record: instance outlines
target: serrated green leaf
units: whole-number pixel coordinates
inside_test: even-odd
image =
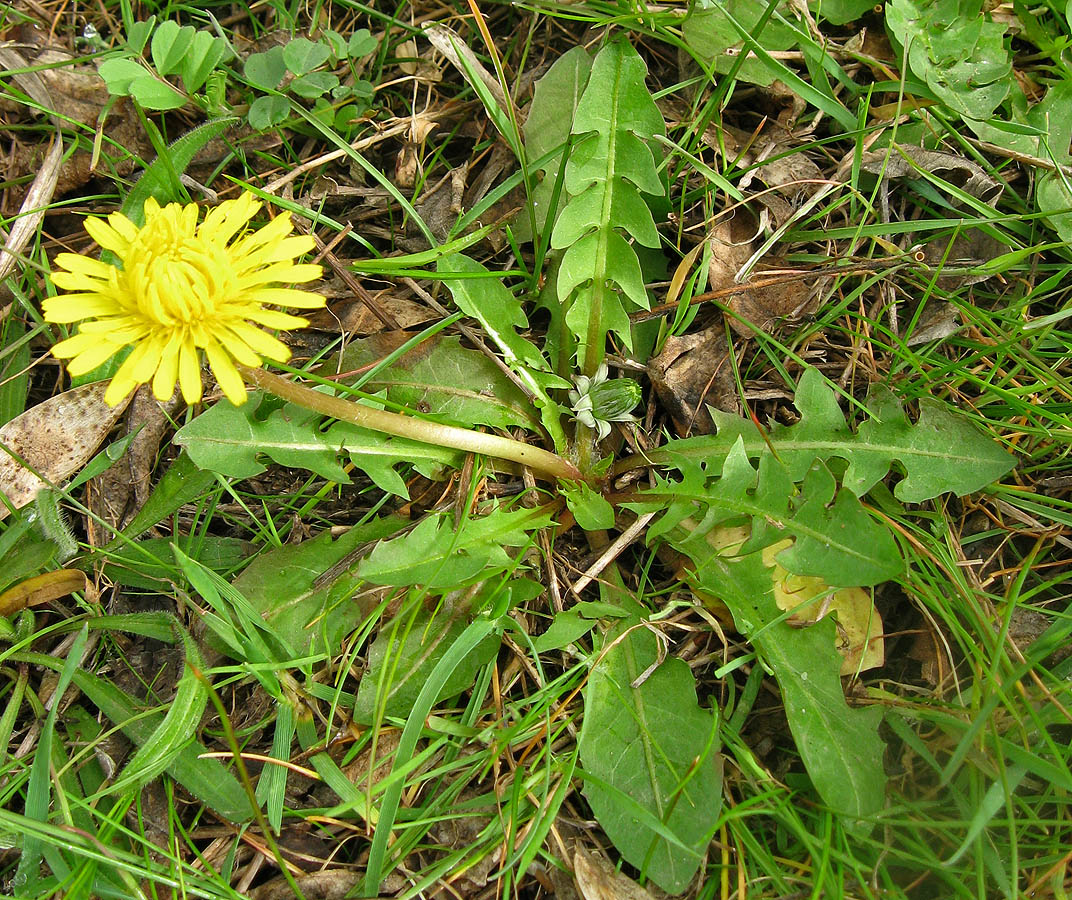
[[[686,519],[701,519],[685,542],[699,545],[696,555],[703,555],[707,532],[714,526],[745,516],[752,518],[753,539],[746,549],[750,551],[790,536],[795,538],[799,550],[782,551],[777,560],[793,573],[817,577],[838,588],[871,585],[898,577],[905,566],[889,530],[869,517],[854,494],[842,488],[832,506],[836,483],[823,463],[816,462],[797,495],[786,467],[770,453],[760,456],[758,471],[749,462],[741,439],[727,456],[719,479],[711,480],[708,472],[695,466],[683,466],[681,481],[659,480],[655,488],[641,493],[649,502],[629,505],[637,509],[666,508],[662,516],[648,527],[649,541],[671,532]]]
[[[321,416],[289,403],[258,419],[259,401],[255,394],[245,405],[236,407],[229,403],[219,403],[180,429],[175,438],[199,467],[235,478],[248,478],[265,471],[266,467],[258,458],[262,454],[282,465],[307,469],[330,481],[349,484],[349,476],[337,458],[343,452],[384,491],[407,497],[404,480],[393,467],[406,462],[429,474],[439,466],[458,464],[459,453],[433,445],[392,437],[344,422],[336,422],[325,431],[320,428]]]
[[[592,59],[584,47],[573,47],[555,61],[544,76],[536,81],[533,90],[533,97],[524,126],[524,138],[527,160],[538,160],[557,148],[564,147],[569,138],[574,116],[592,67]],[[549,221],[553,225],[558,209],[551,209],[561,162],[561,150],[540,167],[530,200],[533,209],[537,232],[541,233]],[[515,222],[515,236],[520,241],[533,240],[530,218],[523,210]]]
[[[559,452],[563,452],[567,444],[560,419],[568,411],[550,397],[549,390],[571,388],[570,383],[552,373],[552,366],[536,346],[518,333],[527,327],[528,320],[519,300],[503,285],[501,280],[479,263],[461,254],[452,254],[437,261],[437,271],[442,275],[459,309],[480,321],[486,333],[503,355],[503,360],[515,373],[532,394],[543,423]]]
[[[883,714],[879,708],[851,709],[846,703],[840,677],[841,658],[835,648],[834,624],[829,617],[803,629],[790,627],[774,600],[770,572],[757,552],[736,560],[723,559],[709,544],[705,553],[697,543],[690,543],[688,553],[695,563],[697,584],[726,603],[739,630],[748,637],[778,681],[789,725],[810,778],[823,801],[839,814],[861,818],[875,814],[884,803],[885,776],[882,764],[884,747],[877,730]]]
[[[466,427],[484,425],[496,428],[537,428],[539,421],[529,400],[484,353],[462,347],[458,336],[435,335],[404,355],[389,366],[379,369],[373,377],[361,382],[362,390],[376,393],[385,392],[387,400],[422,412],[437,420]],[[331,371],[360,372],[383,357],[384,341],[378,337],[350,342],[340,356],[328,364]]]
[[[987,120],[1009,94],[1012,83],[1012,62],[1004,40],[1005,26],[983,13],[981,0],[892,0],[886,7],[886,23],[891,33],[901,45],[907,48],[909,64],[916,76],[924,80],[932,92],[952,110],[967,119]]]
[[[628,621],[609,634],[605,650],[592,668],[585,694],[585,712],[579,743],[581,762],[585,773],[596,778],[585,782],[584,793],[602,827],[625,859],[670,894],[683,892],[696,874],[717,823],[722,801],[722,767],[715,718],[697,704],[695,682],[687,664],[672,657],[648,672],[659,656],[654,634]]]
[[[223,40],[203,30],[196,33],[189,49],[182,61],[179,71],[185,88],[188,93],[193,93],[199,90],[222,59],[227,48]]]
[[[317,584],[321,576],[364,544],[386,538],[400,530],[406,523],[394,517],[385,517],[351,528],[335,541],[328,532],[297,544],[288,544],[260,554],[232,583],[274,632],[282,635],[299,654],[306,654],[312,646],[335,654],[343,639],[367,616],[368,608],[355,600],[353,593],[360,585],[361,579],[346,571],[331,583]]]
[[[429,589],[449,590],[489,578],[495,573],[514,569],[519,564],[505,549],[527,546],[532,540],[532,532],[551,523],[551,515],[543,508],[512,510],[500,507],[482,516],[465,518],[457,527],[449,515],[428,515],[410,532],[393,540],[380,542],[367,557],[358,563],[356,571],[359,576],[375,584],[397,586],[420,584]]]
[[[567,505],[579,525],[586,531],[606,530],[614,527],[615,515],[612,505],[599,493],[586,484],[581,483],[571,486],[564,486],[563,492]]]
[[[163,76],[179,73],[184,58],[192,47],[196,30],[193,26],[179,26],[176,22],[169,20],[161,23],[154,32],[151,42],[151,54],[157,73]]]
[[[296,37],[283,46],[283,60],[288,71],[297,76],[302,76],[328,61],[331,54],[329,47],[322,43],[314,42],[302,37]]]
[[[774,425],[765,436],[752,421],[711,409],[718,434],[675,441],[651,452],[652,461],[660,465],[696,464],[715,471],[739,439],[747,457],[757,458],[773,449],[793,482],[802,480],[815,461],[842,458],[850,463],[844,479],[845,486],[860,497],[890,472],[894,462],[904,469],[905,476],[893,491],[904,502],[919,503],[945,492],[961,495],[981,489],[1012,470],[1016,460],[971,423],[931,398],[920,399],[920,420],[914,425],[908,422],[898,401],[885,386],[875,385],[865,406],[873,414],[854,434],[848,426],[832,389],[818,371],[808,368],[801,377],[795,401],[802,418],[792,426]]]
[[[557,282],[558,300],[568,311],[565,321],[580,342],[579,356],[585,373],[593,373],[604,352],[607,332],[614,331],[631,347],[630,325],[620,296],[627,296],[634,306],[646,308],[648,304],[636,252],[618,228],[644,246],[659,247],[659,239],[651,213],[639,192],[660,196],[665,193],[649,141],[665,132],[664,120],[645,85],[646,65],[627,41],[612,41],[599,52],[578,105],[571,130],[575,141],[566,166],[564,186],[569,200],[559,214],[551,236],[551,248],[566,250]]]
[[[384,624],[369,649],[367,669],[361,680],[352,715],[359,724],[372,724],[386,717],[404,718],[408,716],[416,699],[433,669],[468,628],[468,605],[455,606],[452,600],[431,612],[418,608],[411,613],[404,611],[391,622]],[[494,657],[501,643],[499,634],[490,633],[462,657],[444,682],[434,702],[457,694],[471,686],[478,671]]]

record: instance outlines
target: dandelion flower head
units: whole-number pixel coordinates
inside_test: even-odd
[[[68,293],[45,299],[43,306],[45,321],[67,324],[81,322],[78,333],[52,347],[53,355],[64,360],[72,377],[88,373],[128,346],[133,348],[112,379],[104,399],[114,406],[140,385],[151,381],[155,397],[168,400],[178,383],[188,404],[201,399],[200,358],[203,351],[225,396],[236,405],[246,400],[246,387],[234,363],[257,368],[264,359],[283,362],[291,355],[288,347],[267,331],[307,326],[308,320],[271,307],[318,308],[326,302],[321,295],[281,285],[310,282],[322,276],[321,266],[294,262],[315,246],[312,236],[293,235],[290,213],[282,213],[260,229],[247,226],[262,204],[246,191],[239,198],[218,204],[198,223],[198,205],[173,203],[162,207],[153,198],[145,202],[145,224],[139,227],[118,211],[105,219],[88,218],[84,226],[93,239],[117,258],[118,266],[77,254],[61,253],[55,258],[54,285]]]

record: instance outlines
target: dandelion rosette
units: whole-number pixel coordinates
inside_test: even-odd
[[[310,282],[322,276],[321,266],[294,262],[314,247],[313,237],[294,234],[289,212],[281,214],[260,229],[247,226],[262,204],[246,191],[239,198],[219,204],[198,224],[198,205],[173,203],[162,207],[153,198],[145,202],[145,224],[140,228],[118,211],[105,219],[89,218],[84,224],[92,239],[116,257],[118,265],[70,253],[57,255],[52,282],[67,293],[46,299],[42,305],[46,322],[80,325],[78,333],[52,347],[53,356],[66,360],[71,376],[85,375],[128,346],[133,348],[112,378],[104,399],[114,406],[140,385],[151,381],[155,397],[168,400],[178,383],[188,404],[202,398],[200,363],[202,350],[225,396],[236,405],[246,401],[246,387],[235,363],[256,368],[265,360],[284,362],[291,355],[288,347],[267,331],[307,326],[308,320],[270,307],[319,308],[326,302],[322,295],[281,285]]]

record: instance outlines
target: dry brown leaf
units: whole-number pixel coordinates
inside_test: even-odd
[[[23,413],[0,428],[0,448],[9,451],[0,457],[0,489],[14,508],[19,508],[33,501],[42,489],[62,482],[87,462],[124,411],[127,401],[110,408],[103,399],[107,384],[98,382],[76,388],[51,398]],[[8,515],[9,507],[0,507],[0,520]]]
[[[859,160],[861,170],[888,180],[906,178],[921,178],[920,170],[931,173],[958,187],[968,194],[989,205],[995,202],[1002,190],[1002,184],[992,177],[977,163],[955,154],[908,145],[897,145],[891,149],[886,148],[864,152]],[[838,175],[839,179],[851,170],[853,160],[850,152],[839,166]]]
[[[63,143],[58,132],[51,144],[43,162],[23,199],[19,213],[0,252],[0,281],[4,280],[10,273],[20,255],[34,235],[55,192],[63,153]]]
[[[653,900],[652,894],[627,876],[619,872],[600,854],[589,852],[578,845],[574,853],[574,873],[579,891],[584,900]]]
[[[364,879],[364,874],[358,870],[337,868],[306,874],[292,875],[290,879],[283,876],[279,876],[252,889],[249,894],[250,900],[293,900],[295,885],[307,900],[343,900]]]
[[[163,404],[156,400],[149,386],[143,384],[134,394],[129,406],[124,425],[124,433],[133,437],[124,458],[91,480],[86,489],[87,504],[93,513],[111,528],[105,528],[92,517],[88,523],[90,543],[95,546],[102,546],[112,539],[114,530],[119,530],[126,526],[149,497],[150,489],[150,478],[159,453],[161,439],[170,422],[169,415],[177,409],[181,402],[181,396],[177,388],[170,400]]]
[[[510,105],[495,75],[487,70],[475,53],[471,50],[458,33],[444,25],[437,23],[424,26],[424,35],[429,41],[458,71],[471,84],[471,76],[476,75],[490,94],[504,111],[509,109]]]
[[[707,406],[736,414],[740,412],[736,386],[728,359],[729,350],[723,326],[720,322],[704,330],[681,337],[669,336],[661,352],[649,360],[647,372],[660,401],[672,417],[678,435],[713,433],[714,427]]]
[[[74,569],[60,569],[26,579],[0,594],[0,616],[11,616],[26,608],[46,603],[85,589],[87,582],[86,576],[82,571]]]
[[[310,322],[310,327],[322,331],[337,333],[341,330],[349,334],[368,335],[384,332],[384,324],[361,299],[351,298],[331,305],[330,310],[316,310],[306,316]],[[405,329],[414,327],[435,318],[435,313],[423,304],[408,298],[381,293],[376,295],[376,301],[380,308],[391,315],[400,328]]]
[[[739,286],[745,289],[728,297],[725,305],[734,314],[728,317],[731,328],[742,337],[752,337],[757,329],[770,333],[783,320],[798,317],[810,311],[817,299],[813,280],[787,279],[776,284],[751,286],[749,282],[762,282],[767,276],[760,268]],[[754,240],[760,230],[750,214],[737,209],[733,215],[722,219],[709,231],[708,240],[711,251],[708,276],[709,289],[713,291],[724,290],[737,286],[736,275],[752,256],[755,249]],[[778,259],[766,259],[766,266],[778,266]]]

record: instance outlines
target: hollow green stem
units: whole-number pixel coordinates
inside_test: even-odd
[[[514,462],[550,479],[583,480],[578,468],[558,455],[509,438],[429,421],[355,403],[314,390],[260,368],[241,366],[237,367],[247,382],[281,398],[322,414],[366,428],[395,436]]]

